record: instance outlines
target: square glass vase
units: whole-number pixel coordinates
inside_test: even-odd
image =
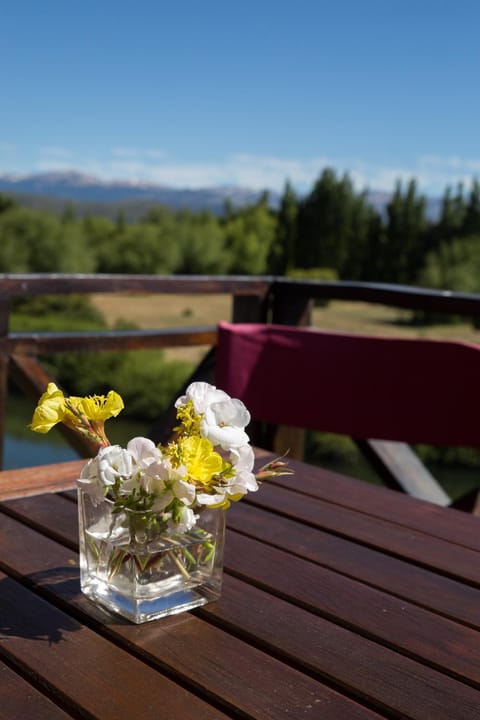
[[[78,489],[80,564],[81,591],[95,602],[135,623],[141,623],[192,609],[215,600],[220,596],[223,570],[223,555],[225,528],[225,510],[206,507],[198,510],[198,520],[192,529],[181,533],[166,529],[161,517],[152,511],[142,512],[128,511],[113,513],[113,503],[107,499],[96,506],[84,490]]]

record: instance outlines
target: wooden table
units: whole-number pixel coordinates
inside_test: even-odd
[[[264,484],[259,492],[229,509],[224,584],[222,600],[195,611],[136,626],[95,607],[79,590],[76,504],[73,492],[32,494],[31,478],[50,490],[70,487],[80,464],[69,463],[40,470],[12,471],[0,474],[0,499],[15,494],[28,496],[2,502],[0,511],[0,718],[43,719],[72,718],[183,720],[266,719],[371,720],[375,718],[414,718],[418,720],[480,719],[480,519],[448,510],[316,468],[292,462],[297,474]]]

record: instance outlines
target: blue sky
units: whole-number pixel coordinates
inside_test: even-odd
[[[422,191],[434,195],[461,180],[469,186],[473,176],[480,176],[480,96],[478,79],[480,66],[480,2],[472,0],[247,0],[241,2],[209,0],[81,0],[19,0],[2,4],[0,19],[0,65],[2,72],[0,103],[0,175],[72,169],[102,178],[157,183],[180,187],[231,185],[281,190],[287,178],[301,191],[308,190],[326,165],[350,174],[357,189],[392,190],[397,179],[405,181],[415,176]]]

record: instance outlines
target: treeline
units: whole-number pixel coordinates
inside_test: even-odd
[[[151,208],[140,222],[128,224],[121,213],[115,221],[99,216],[89,216],[77,219],[69,205],[61,216],[48,212],[21,207],[11,198],[0,195],[0,272],[16,273],[37,272],[192,274],[259,274],[265,272],[268,265],[268,254],[275,241],[277,222],[276,215],[269,207],[267,194],[254,205],[237,210],[227,206],[224,216],[220,218],[208,211],[194,212],[187,210],[174,211],[160,206]]]
[[[428,220],[426,213],[426,198],[419,193],[414,179],[404,186],[398,182],[383,214],[372,207],[367,200],[366,193],[356,194],[348,175],[338,178],[331,169],[326,168],[308,196],[299,201],[290,186],[286,186],[278,216],[277,253],[277,271],[286,272],[294,268],[332,268],[340,279],[418,285],[469,291],[480,291],[480,184],[474,179],[468,192],[460,185],[454,190],[447,188],[442,199],[439,217],[435,220]]]
[[[467,291],[480,291],[480,185],[475,179],[469,187],[446,188],[438,218],[431,220],[426,216],[426,198],[419,193],[414,179],[405,185],[398,183],[383,213],[368,202],[366,193],[357,193],[348,175],[340,176],[327,167],[306,196],[300,198],[287,182],[279,207],[272,210],[266,193],[254,204],[239,209],[227,204],[221,217],[209,212],[175,211],[160,206],[152,207],[138,223],[127,223],[120,213],[115,221],[99,216],[76,217],[68,205],[62,215],[22,207],[10,198],[0,195],[0,273],[49,272],[195,274],[274,274],[329,272],[331,277],[350,280],[416,284]]]

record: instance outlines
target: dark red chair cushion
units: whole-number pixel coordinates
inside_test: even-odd
[[[256,420],[348,435],[359,438],[371,438],[443,445],[480,446],[480,347],[466,343],[445,341],[366,336],[276,325],[220,323],[218,330],[216,385],[233,396],[242,399]]]

